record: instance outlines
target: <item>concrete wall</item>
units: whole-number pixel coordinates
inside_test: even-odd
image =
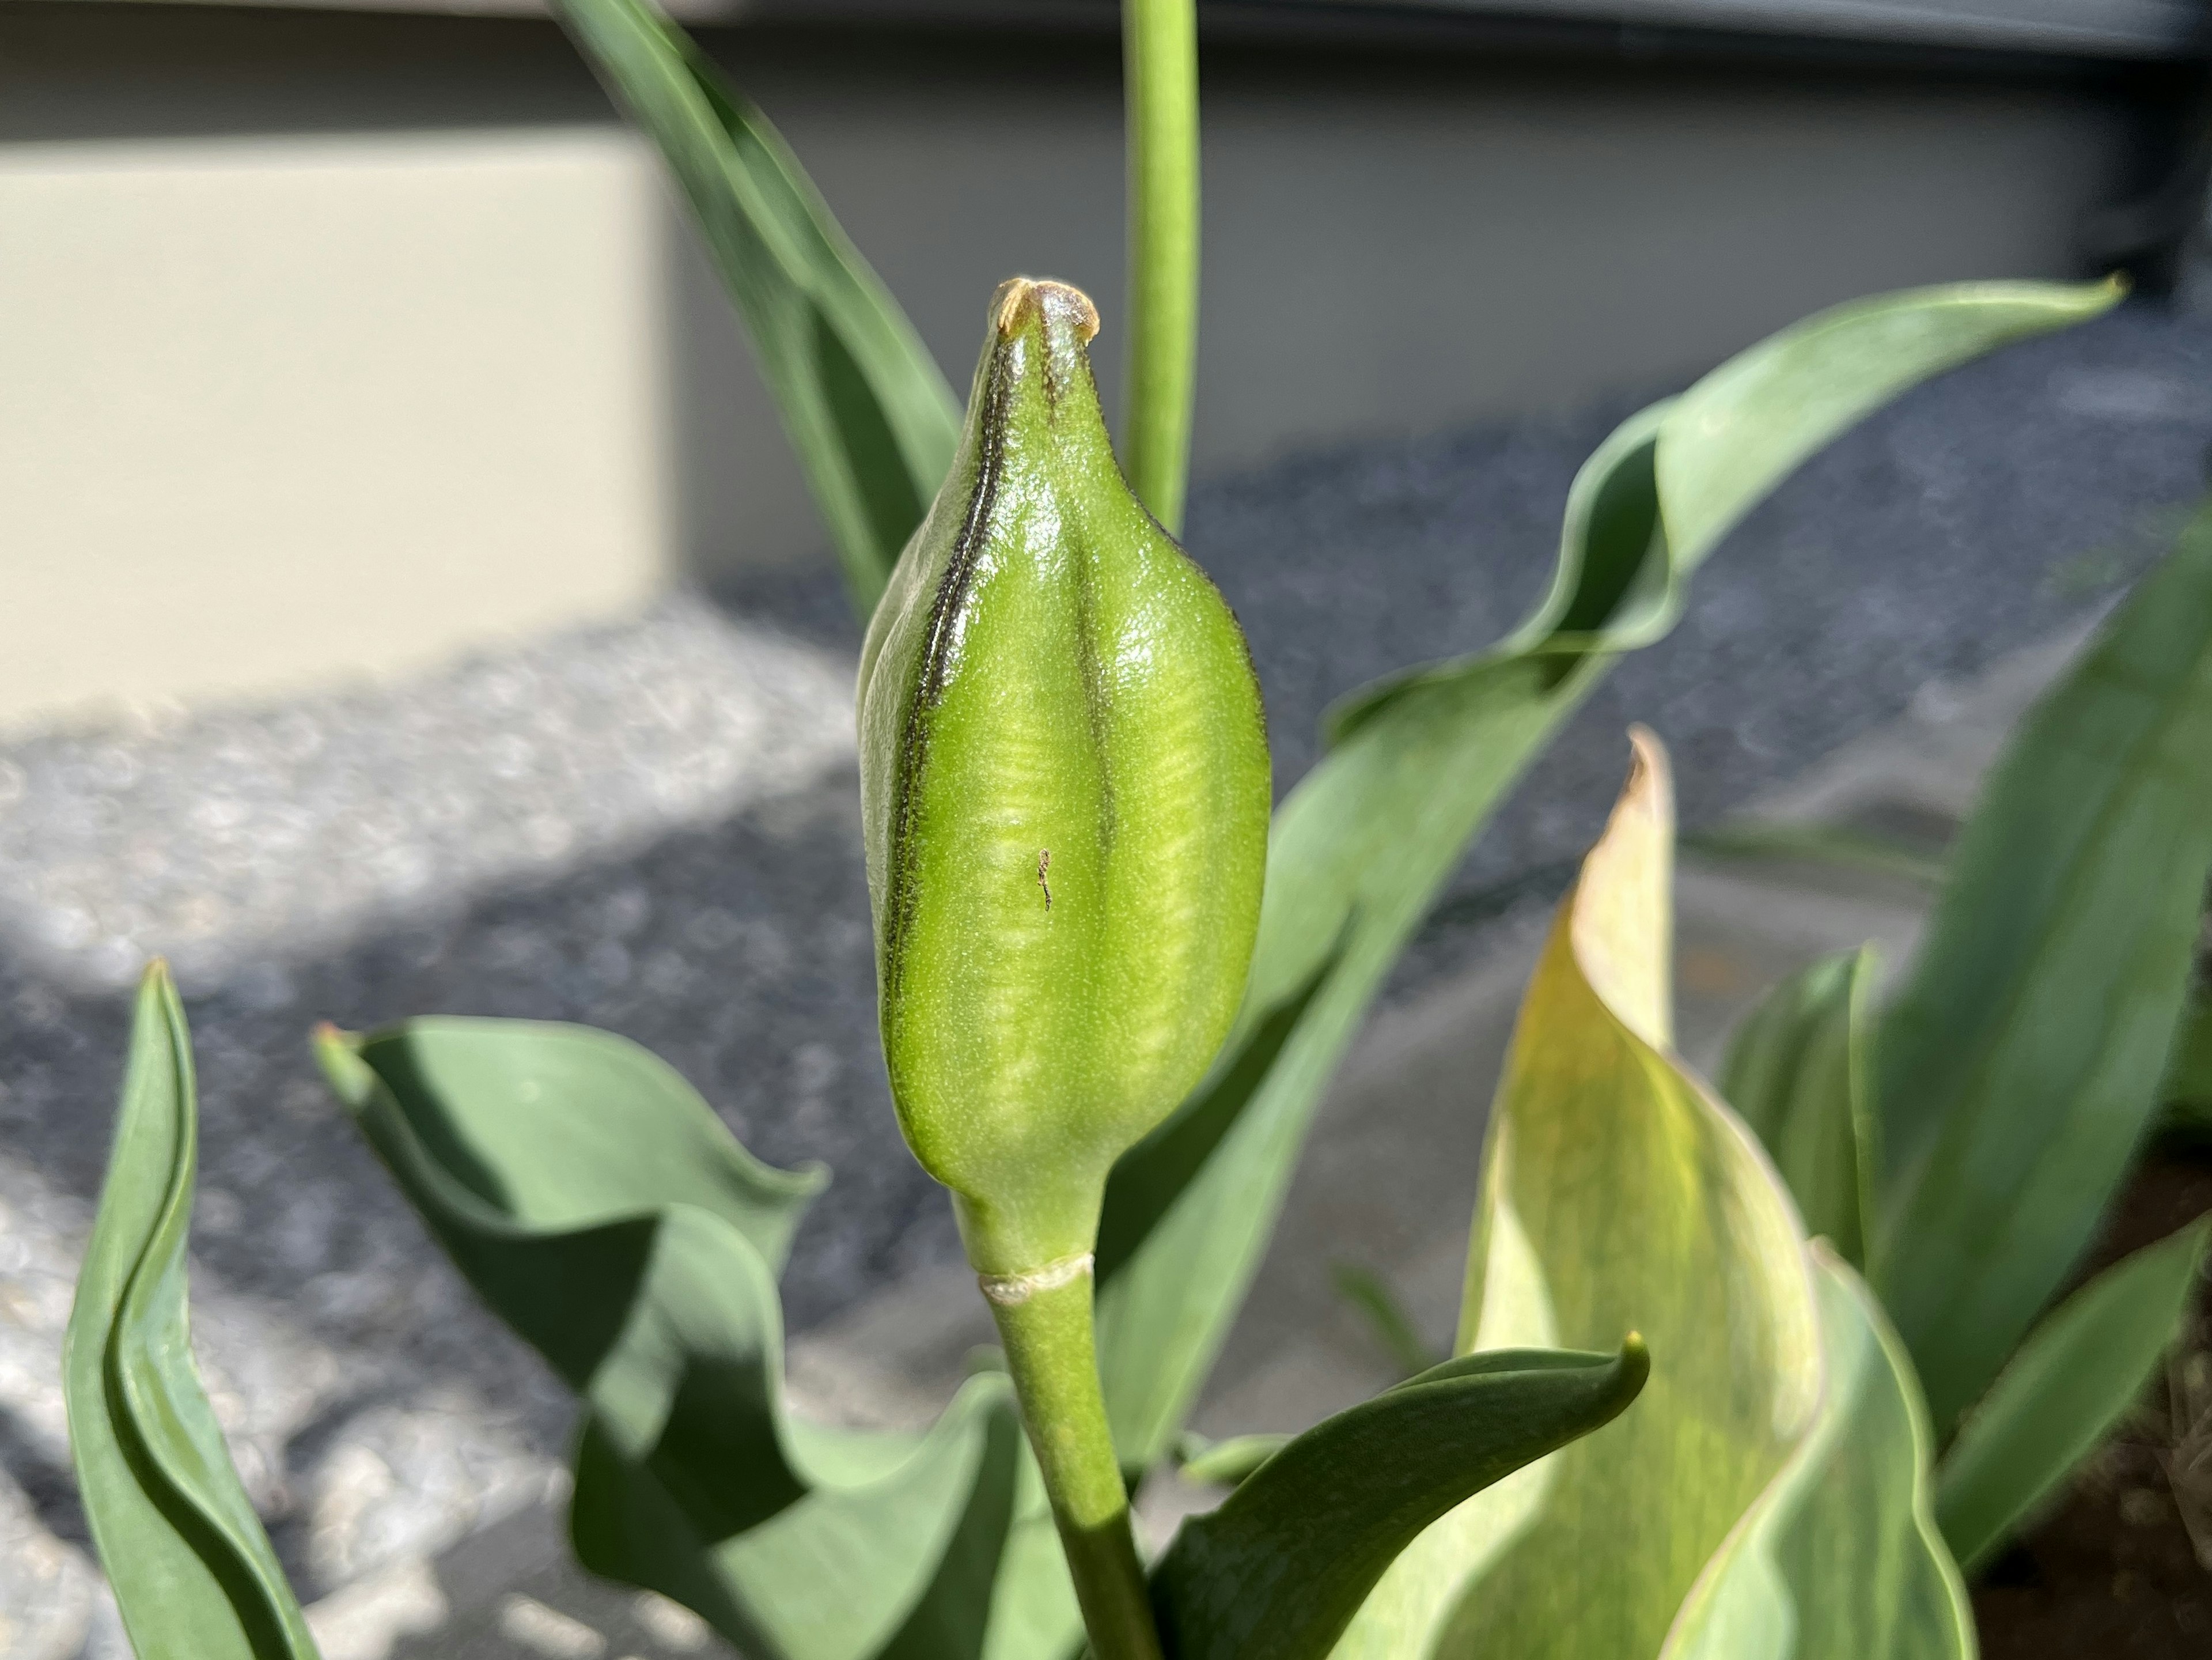
[[[250,694],[345,673],[393,672],[508,635],[621,612],[676,579],[815,557],[823,538],[722,298],[641,147],[544,22],[79,4],[0,6],[0,721],[43,719],[103,700]],[[1854,293],[1961,277],[2075,275],[2075,225],[2138,167],[2144,119],[2113,80],[1339,52],[1237,46],[1208,52],[1200,468],[1224,469],[1295,447],[1551,406],[1688,375],[1782,321]],[[712,46],[777,120],[959,386],[963,386],[992,286],[1016,270],[1076,280],[1102,304],[1101,380],[1115,394],[1121,277],[1119,87],[1111,40],[728,30]]]

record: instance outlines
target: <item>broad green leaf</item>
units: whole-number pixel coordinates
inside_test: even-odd
[[[826,1430],[789,1417],[781,1395],[782,1333],[774,1274],[820,1171],[777,1172],[747,1155],[675,1072],[629,1042],[585,1028],[519,1021],[419,1019],[356,1040],[325,1031],[318,1056],[356,1121],[478,1294],[542,1354],[586,1403],[570,1525],[580,1559],[594,1571],[660,1591],[694,1608],[747,1653],[800,1660],[1029,1656],[1067,1648],[1079,1634],[1073,1599],[1005,1377],[975,1377],[924,1437]]]
[[[902,312],[845,235],[794,156],[764,116],[725,82],[697,46],[646,0],[555,0],[555,10],[586,58],[658,146],[683,191],[747,328],[764,376],[836,548],[854,608],[865,619],[950,465],[958,435],[958,411],[948,385]]]
[[[2212,989],[2201,985],[2195,989],[2182,1012],[2159,1092],[2160,1100],[2192,1121],[2212,1126]]]
[[[1528,990],[1492,1114],[1460,1336],[1461,1349],[1589,1345],[1598,1332],[1638,1329],[1651,1347],[1651,1379],[1632,1413],[1457,1508],[1424,1534],[1389,1571],[1335,1651],[1341,1660],[1512,1655],[1519,1659],[1655,1657],[1686,1594],[1813,1425],[1821,1387],[1820,1330],[1811,1272],[1788,1195],[1747,1131],[1671,1053],[1671,805],[1663,750],[1639,732],[1630,781],[1559,915]]]
[[[1431,1522],[1473,1493],[1620,1414],[1642,1389],[1650,1365],[1641,1344],[1632,1337],[1617,1355],[1500,1349],[1448,1361],[1326,1421],[1283,1446],[1213,1512],[1186,1520],[1152,1578],[1164,1649],[1173,1660],[1321,1660],[1392,1560]]]
[[[1953,1550],[1969,1571],[1987,1561],[2014,1529],[2130,1414],[2151,1381],[2196,1292],[2212,1220],[2201,1219],[2157,1243],[2135,1252],[2076,1291],[2037,1326],[1965,1421],[1939,1467],[1938,1517]]]
[[[1736,518],[1803,458],[1900,390],[2004,343],[2087,319],[2112,303],[2111,289],[1978,284],[1890,295],[1833,309],[1751,348],[1679,398],[1632,417],[1586,463],[1571,491],[1553,589],[1535,615],[1488,653],[1410,670],[1346,702],[1332,717],[1332,749],[1276,812],[1258,946],[1243,1010],[1212,1075],[1168,1123],[1122,1159],[1109,1186],[1099,1251],[1102,1369],[1124,1464],[1141,1468],[1164,1455],[1212,1363],[1273,1226],[1314,1107],[1383,980],[1476,830],[1621,651],[1659,637],[1673,623],[1685,581]]]
[[[63,1375],[73,1460],[90,1531],[139,1660],[311,1660],[318,1653],[261,1525],[239,1481],[197,1372],[188,1339],[186,1243],[196,1164],[197,1101],[190,1037],[182,1006],[164,965],[154,964],[139,988],[110,1163],[66,1335]]]
[[[2204,510],[2103,629],[2080,660],[2019,727],[1965,828],[1912,978],[1881,1022],[1877,1091],[1883,1171],[1869,1276],[1913,1354],[1941,1434],[1979,1396],[2077,1262],[2122,1180],[2149,1115],[2184,997],[2212,843],[2212,509]]]
[[[1763,1143],[1794,1195],[1808,1233],[1827,1237],[1855,1267],[1863,1262],[1864,1219],[1871,1209],[1875,1132],[1869,1099],[1870,1006],[1875,971],[1875,953],[1868,947],[1820,959],[1777,987],[1755,1007],[1733,1037],[1720,1077],[1721,1093]]]
[[[1909,1358],[1863,1282],[1846,1263],[1817,1243],[1812,1248],[1819,1286],[1826,1380],[1819,1418],[1785,1468],[1711,1563],[1684,1605],[1662,1653],[1663,1660],[1972,1660],[1978,1650],[1965,1585],[1934,1521],[1932,1435]]]

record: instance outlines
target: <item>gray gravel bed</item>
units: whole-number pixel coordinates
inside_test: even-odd
[[[562,1395],[465,1294],[313,1076],[303,1039],[316,1018],[361,1026],[429,1010],[584,1020],[629,1033],[670,1058],[765,1158],[828,1160],[837,1177],[801,1234],[785,1285],[791,1320],[810,1325],[873,1286],[957,1252],[945,1206],[897,1142],[880,1077],[848,718],[853,629],[826,575],[672,599],[641,621],[517,649],[404,684],[0,743],[0,1465],[41,1535],[77,1541],[52,1377],[69,1267],[100,1177],[132,966],[155,949],[178,961],[198,1040],[205,1111],[196,1283],[203,1346],[288,1566],[309,1596],[453,1539],[541,1493],[568,1422]],[[1905,706],[1918,693],[2061,627],[2140,572],[2202,482],[2212,429],[2212,326],[2134,306],[2073,334],[2017,348],[1911,395],[1807,467],[1705,567],[1676,635],[1626,663],[1543,762],[1458,876],[1449,915],[1478,920],[1500,885],[1559,868],[1589,839],[1619,780],[1627,721],[1650,723],[1674,748],[1686,819],[1712,818]],[[1411,660],[1475,648],[1517,622],[1548,578],[1567,480],[1622,408],[1297,457],[1198,490],[1188,538],[1243,618],[1261,675],[1283,788],[1312,763],[1319,713],[1343,691]],[[1446,924],[1423,936],[1398,990],[1465,959],[1472,930]]]

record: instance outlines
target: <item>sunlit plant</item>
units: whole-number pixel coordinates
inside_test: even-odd
[[[1939,1511],[1950,1546],[1970,1569],[1985,1562],[2136,1407],[2199,1288],[2209,1223],[2202,1218],[2076,1286],[2072,1284],[2164,1103],[2184,1127],[2203,1098],[2207,1022],[2194,972],[2212,840],[2212,508],[2201,512],[2013,735],[1950,857],[1926,942],[1894,997],[1878,993],[1872,949],[1821,960],[1774,989],[1737,1033],[1722,1076],[1726,1092],[1765,1137],[1810,1225],[1865,1271],[1900,1330],[1943,1438]]]
[[[1005,1350],[918,1435],[811,1424],[786,1408],[776,1273],[823,1172],[761,1165],[676,1073],[629,1042],[580,1026],[436,1018],[314,1040],[332,1089],[467,1280],[579,1397],[570,1532],[586,1567],[691,1607],[742,1653],[784,1660],[1319,1660],[1322,1657],[1969,1654],[1960,1575],[1934,1522],[1933,1430],[1906,1351],[1855,1269],[1863,1252],[1808,1243],[1790,1189],[1744,1123],[1673,1054],[1668,981],[1671,798],[1663,747],[1642,733],[1620,807],[1559,912],[1495,1104],[1455,1356],[1297,1438],[1226,1443],[1191,1467],[1234,1489],[1146,1562],[1127,1521],[1133,1486],[1191,1449],[1183,1426],[1265,1248],[1315,1104],[1375,994],[1478,827],[1619,654],[1665,634],[1696,568],[1793,467],[1889,397],[1981,351],[2097,313],[2113,290],[1985,283],[1888,296],[1822,313],[1622,423],[1575,480],[1551,593],[1526,623],[1485,652],[1406,670],[1331,712],[1328,752],[1273,815],[1258,690],[1235,618],[1173,538],[1185,489],[1196,294],[1195,48],[1189,0],[1129,0],[1133,387],[1118,459],[1089,368],[1097,313],[1073,288],[1017,277],[994,297],[964,422],[935,366],[772,130],[677,30],[635,0],[556,0],[571,33],[668,158],[744,318],[868,629],[856,700],[884,1052],[901,1130],[950,1199]],[[226,1458],[184,1341],[184,1251],[196,1112],[182,1005],[158,968],[142,990],[116,1144],[70,1340],[70,1421],[94,1534],[142,1656],[308,1656],[313,1641]]]

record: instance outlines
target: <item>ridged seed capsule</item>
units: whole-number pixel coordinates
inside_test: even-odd
[[[953,1191],[971,1259],[985,1274],[1022,1274],[1091,1250],[1104,1177],[1114,1159],[1172,1111],[1213,1060],[1242,995],[1260,908],[1271,795],[1260,692],[1238,624],[1214,587],[1131,495],[1115,463],[1089,363],[1097,313],[1074,288],[1018,277],[998,290],[956,463],[874,614],[862,656],[858,713],[867,866],[875,922],[883,1043],[902,1130],[923,1166]]]

